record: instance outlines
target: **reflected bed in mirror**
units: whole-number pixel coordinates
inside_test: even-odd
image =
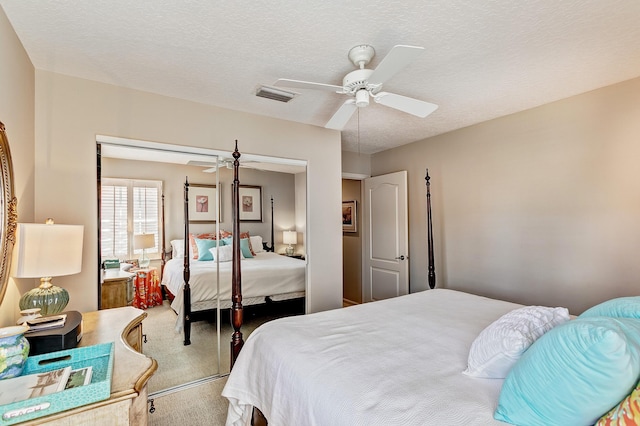
[[[0,122],[0,165],[1,169],[0,176],[1,203],[0,216],[0,236],[1,240],[0,245],[0,303],[2,302],[6,289],[10,269],[12,249],[15,242],[15,232],[17,221],[17,201],[14,195],[13,184],[13,171],[8,139],[6,135],[4,124]]]
[[[178,290],[173,290],[182,297],[184,246],[174,253],[173,243],[184,242],[184,181],[187,176],[190,184],[215,185],[219,196],[220,217],[208,223],[190,223],[189,230],[197,235],[232,230],[232,212],[231,205],[233,170],[227,166],[232,153],[201,148],[178,146],[159,142],[124,140],[120,138],[97,136],[98,174],[102,188],[112,179],[127,179],[135,181],[161,181],[157,203],[153,204],[153,212],[157,211],[157,253],[150,249],[146,253],[161,282],[168,278],[168,263],[175,261],[180,282]],[[149,391],[154,395],[228,372],[230,368],[229,342],[233,332],[229,319],[228,309],[209,311],[209,321],[199,321],[192,325],[192,345],[183,345],[184,334],[175,331],[176,323],[183,323],[168,299],[161,304],[145,310],[148,315],[143,324],[147,341],[143,346],[144,353],[158,360],[159,368],[150,382]],[[283,260],[295,261],[301,269],[303,290],[306,286],[306,262],[278,255],[286,250],[281,238],[283,229],[296,229],[300,232],[298,250],[303,254],[306,211],[306,162],[247,155],[242,166],[242,184],[259,185],[262,191],[262,221],[242,222],[242,232],[247,232],[253,237],[260,237],[273,252],[267,253]],[[254,328],[268,320],[305,312],[304,299],[295,299],[296,303],[276,302],[247,306],[243,333],[246,338]],[[119,258],[119,268],[130,259],[140,258],[138,253],[111,254],[100,251],[98,266],[106,259]],[[216,212],[215,204],[210,193],[206,211]],[[192,259],[192,265],[208,266],[215,262]],[[98,202],[101,207],[107,198],[102,196]],[[100,238],[101,249],[107,243],[106,239]],[[165,287],[165,294],[169,300],[169,290]],[[275,206],[270,202],[272,198],[276,200]],[[191,279],[195,280],[193,269]]]

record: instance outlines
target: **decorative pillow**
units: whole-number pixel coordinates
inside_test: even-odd
[[[253,258],[254,256],[250,249],[249,243],[249,239],[247,238],[242,238],[240,241],[240,250],[243,256],[243,258]],[[232,246],[233,242],[231,237],[229,237],[222,240],[225,246]]]
[[[532,343],[554,327],[565,322],[570,319],[568,309],[560,307],[528,306],[516,309],[504,315],[484,329],[477,337],[472,344],[468,359],[468,366],[464,373],[471,376],[483,378],[505,378],[512,367]]]
[[[494,417],[498,420],[519,425],[592,425],[604,414],[631,392],[638,380],[640,373],[640,321],[626,318],[596,317],[572,320],[556,327],[546,333],[531,346],[511,370],[503,384]]]
[[[219,231],[220,239],[223,239],[231,237],[233,234],[230,232],[225,230],[221,230]]]
[[[251,243],[250,236],[249,232],[242,232],[240,235],[240,239],[247,239],[248,241],[248,246],[252,256],[251,257],[255,256],[256,253],[253,248]]]
[[[250,245],[250,241],[248,238],[244,238],[240,240],[240,248],[243,258],[253,258],[254,256],[251,250]]]
[[[613,409],[599,419],[595,426],[635,426],[640,425],[640,384],[639,382],[635,389]]]
[[[195,241],[196,238],[201,239],[207,239],[216,240],[216,233],[203,233],[199,234],[189,234],[190,246],[190,254],[192,253],[192,259],[198,259],[199,257],[198,249],[197,245]]]
[[[599,304],[582,313],[578,318],[583,318],[601,316],[621,318],[633,318],[640,319],[640,296],[633,296],[629,297],[624,297],[612,299]]]
[[[209,251],[212,248],[216,247],[219,241],[212,239],[206,239],[194,238],[198,249],[198,261],[212,261],[213,257]]]
[[[220,245],[217,249],[217,255],[216,252],[216,247],[209,249],[209,252],[214,260],[216,260],[216,255],[219,257],[218,262],[227,262],[232,261],[233,249],[231,245]],[[244,257],[241,252],[241,259],[244,259]]]
[[[250,248],[251,246],[253,252],[255,253],[259,253],[263,251],[262,238],[261,236],[250,236],[249,241],[250,239]]]
[[[184,240],[180,239],[181,240],[171,240],[170,245],[171,243],[172,249],[172,258],[176,258],[184,256]]]

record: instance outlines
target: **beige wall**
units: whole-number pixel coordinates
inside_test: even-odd
[[[185,176],[193,184],[216,184],[215,174],[202,172],[202,167],[128,160],[102,157],[102,177],[159,180],[163,182],[163,192],[165,196],[165,243],[168,250],[170,245],[170,240],[184,238],[184,211],[183,192]],[[274,197],[274,232],[276,243],[276,252],[284,252],[285,247],[282,243],[282,231],[294,228],[296,211],[295,175],[291,174],[242,168],[240,170],[241,185],[258,185],[262,187],[263,210],[263,222],[240,222],[241,231],[247,231],[252,235],[262,236],[264,241],[270,241],[271,223],[271,197]],[[232,192],[233,170],[221,168],[219,179],[221,192],[221,218],[220,229],[232,231],[231,190]],[[190,224],[190,231],[195,233],[212,232],[215,224]]]
[[[36,74],[36,140],[35,216],[37,220],[50,216],[55,217],[58,223],[75,223],[85,225],[83,273],[65,278],[63,283],[71,295],[69,309],[84,311],[95,309],[97,302],[97,224],[95,141],[98,134],[139,140],[232,151],[237,138],[241,153],[307,160],[308,219],[306,250],[309,257],[307,272],[307,310],[311,312],[340,307],[342,302],[341,250],[337,250],[341,236],[340,217],[340,134],[336,131],[238,112],[38,70]]]
[[[342,201],[356,201],[356,228],[357,232],[343,232],[342,244],[343,246],[343,298],[350,302],[362,303],[362,224],[361,181],[349,179],[342,179]]]
[[[5,125],[13,163],[14,189],[18,202],[18,222],[32,222],[34,207],[34,100],[35,96],[34,69],[28,57],[5,15],[4,11],[0,7],[0,87],[0,121]],[[14,325],[19,313],[18,301],[21,293],[37,285],[37,281],[28,279],[14,280],[9,278],[6,294],[0,306],[0,326]]]
[[[367,177],[371,177],[371,155],[344,151],[342,153],[342,167],[343,177],[348,178],[353,178],[353,176],[358,176],[358,178]]]
[[[640,78],[626,82],[380,153],[372,156],[372,173],[376,175],[408,169],[410,214],[411,289],[415,291],[427,288],[425,188],[424,174],[427,166],[431,175],[438,286],[464,290],[523,303],[566,306],[576,314],[595,303],[616,296],[640,294],[640,175]]]

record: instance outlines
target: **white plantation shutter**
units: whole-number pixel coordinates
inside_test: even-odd
[[[106,185],[102,185],[101,206],[101,255],[103,259],[126,258],[128,254],[128,248],[129,244],[127,228],[128,221],[127,216],[128,207],[127,198],[127,186]]]
[[[101,258],[106,259],[128,259],[138,257],[142,251],[133,249],[133,235],[145,233],[154,235],[155,247],[146,250],[147,255],[160,252],[159,243],[162,237],[160,231],[160,199],[162,192],[162,181],[157,181],[105,178],[102,183],[101,220]]]

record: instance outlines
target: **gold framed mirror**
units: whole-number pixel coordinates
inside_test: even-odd
[[[15,232],[17,224],[17,200],[14,195],[13,180],[13,171],[10,150],[4,124],[0,121],[0,192],[0,270],[0,303],[2,302],[6,290],[10,269],[12,251],[15,241]]]

